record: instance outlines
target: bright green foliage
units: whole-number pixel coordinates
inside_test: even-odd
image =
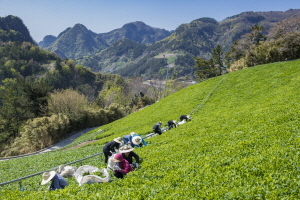
[[[158,102],[126,117],[101,127],[102,131],[94,130],[83,137],[87,139],[100,139],[99,141],[77,149],[50,152],[46,154],[1,162],[0,178],[2,182],[7,181],[54,167],[94,154],[101,151],[103,144],[118,136],[122,136],[134,131],[142,135],[150,132],[155,122],[162,121],[164,125],[170,119],[178,119],[181,114],[188,114],[198,107],[217,84],[224,78],[220,85],[215,89],[206,103],[192,114],[193,120],[170,130],[160,135],[146,140],[149,145],[135,150],[143,160],[140,169],[130,173],[123,179],[107,183],[78,186],[72,177],[68,179],[69,185],[66,189],[52,192],[46,191],[47,186],[39,186],[41,176],[27,179],[22,183],[26,191],[18,191],[18,183],[2,186],[8,190],[1,190],[1,198],[6,199],[175,199],[299,199],[299,156],[300,128],[299,113],[300,77],[299,70],[300,60],[283,63],[277,63],[249,68],[220,76],[191,86],[172,94]],[[95,158],[82,163],[104,168],[103,158]]]

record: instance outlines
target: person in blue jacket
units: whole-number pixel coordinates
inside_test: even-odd
[[[50,190],[63,189],[68,185],[67,181],[59,174],[58,173],[57,175],[55,171],[51,171],[49,172],[44,172],[42,176],[42,180],[41,185],[45,185],[46,184],[50,181],[51,181],[51,184],[49,188]]]
[[[147,144],[145,140],[140,136],[134,132],[131,132],[130,134],[132,138],[131,139],[131,146],[134,147],[138,147],[147,146]]]
[[[124,137],[123,135],[122,141],[123,139],[124,145],[129,144],[131,144],[133,146],[131,139],[132,141],[132,135],[125,135]]]

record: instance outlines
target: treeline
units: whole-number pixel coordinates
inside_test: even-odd
[[[226,56],[230,71],[238,70],[244,68],[268,63],[298,59],[300,58],[300,32],[299,28],[300,22],[300,16],[298,16],[283,20],[279,23],[269,31],[268,35],[264,35],[263,32],[264,27],[256,25],[251,29],[251,33],[245,35],[239,40],[235,42]]]
[[[194,57],[196,64],[196,76],[201,81],[213,77],[218,76],[224,73],[258,65],[282,61],[292,60],[300,58],[300,32],[298,27],[300,26],[300,15],[295,17],[289,18],[282,21],[272,28],[266,36],[263,32],[264,27],[257,25],[253,26],[250,30],[251,32],[243,35],[241,38],[234,42],[229,51],[225,53],[219,44],[211,53],[211,59],[208,60],[204,58]]]

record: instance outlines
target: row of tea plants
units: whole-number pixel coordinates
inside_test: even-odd
[[[162,121],[165,125],[168,120],[174,119],[178,120],[180,115],[189,113],[199,106],[220,80],[225,78],[202,106],[192,114],[193,120],[157,136],[147,139],[149,145],[135,150],[143,160],[140,169],[130,173],[123,179],[116,179],[112,182],[95,184],[87,184],[79,187],[73,178],[68,178],[69,186],[63,190],[53,191],[48,191],[46,186],[40,186],[41,176],[30,178],[23,181],[24,191],[20,191],[17,184],[9,184],[1,187],[1,199],[136,199],[299,199],[300,189],[300,170],[299,166],[300,142],[299,100],[300,92],[300,75],[299,70],[300,60],[287,62],[270,64],[246,69],[234,72],[193,85],[175,93],[150,106],[105,126],[96,128],[75,141],[73,146],[86,140],[98,140],[83,147],[69,150],[58,150],[40,155],[5,161],[1,161],[0,172],[1,182],[7,181],[48,169],[101,152],[104,144],[116,137],[126,135],[133,131],[143,136],[150,132],[155,122]],[[85,160],[83,164],[96,166],[100,168],[105,167],[102,157],[98,156],[92,159]]]

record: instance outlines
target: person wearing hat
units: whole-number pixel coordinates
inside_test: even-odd
[[[177,127],[177,122],[174,120],[169,120],[167,124],[168,124],[168,129],[175,128]]]
[[[139,167],[140,159],[138,155],[134,152],[133,153],[134,148],[129,144],[123,146],[118,150],[120,150],[119,152],[121,153],[124,159],[128,161],[130,165],[136,168],[138,168]],[[135,162],[133,162],[133,157],[135,160]]]
[[[112,155],[112,153],[116,153],[116,150],[114,149],[119,149],[120,147],[121,142],[122,144],[122,139],[123,138],[120,137],[116,138],[112,141],[107,143],[103,148],[103,152],[105,157],[105,163],[107,163],[108,159],[108,157]]]
[[[159,122],[153,126],[153,130],[155,134],[156,133],[160,135],[162,134],[162,132],[161,128],[162,122]]]
[[[132,141],[132,135],[136,134],[133,132],[131,132],[130,135],[127,135],[123,136],[123,138],[122,139],[125,145],[127,144],[131,144],[133,146],[131,139]]]
[[[180,121],[184,121],[182,120],[188,121],[192,119],[190,115],[181,115],[180,117]]]
[[[147,146],[147,144],[145,140],[140,136],[134,132],[132,132],[131,135],[132,136],[131,139],[131,146],[134,147],[141,147],[144,146],[142,145]]]
[[[42,180],[41,185],[45,185],[46,184],[50,181],[51,181],[51,184],[49,188],[50,190],[63,189],[68,185],[67,181],[59,174],[58,173],[57,175],[55,171],[51,171],[49,172],[44,172],[42,176]]]
[[[127,160],[125,160],[122,154],[119,153],[115,155],[113,161],[115,162],[117,166],[114,170],[114,176],[118,178],[124,178],[125,175],[130,172],[134,170],[131,166]]]

